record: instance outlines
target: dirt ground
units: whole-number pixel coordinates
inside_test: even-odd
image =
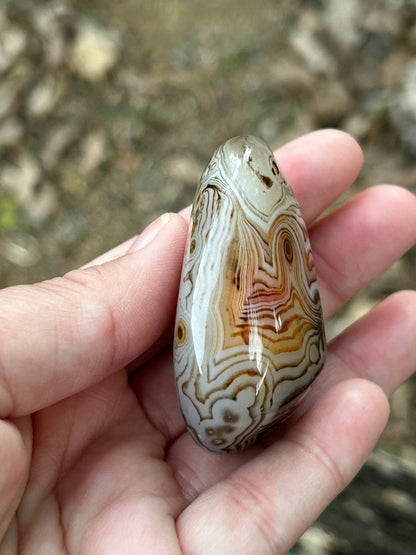
[[[137,233],[162,212],[175,211],[191,202],[201,171],[217,145],[234,134],[257,134],[274,148],[310,130],[331,126],[348,131],[362,144],[366,162],[358,180],[340,202],[359,191],[378,183],[396,183],[416,193],[416,0],[306,0],[212,1],[194,0],[120,0],[3,0],[0,4],[0,286],[36,281],[64,273]],[[393,395],[391,422],[367,465],[349,488],[336,500],[293,550],[295,554],[408,554],[416,552],[416,383],[414,379]],[[350,302],[327,326],[330,338],[393,291],[416,287],[416,249],[410,251],[380,278]]]

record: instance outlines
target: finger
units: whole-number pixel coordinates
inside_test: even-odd
[[[406,190],[395,186],[377,186],[363,192],[318,222],[310,231],[310,236],[325,319],[329,317],[354,295],[372,281],[416,243],[416,197]]]
[[[128,253],[131,248],[137,250],[137,244],[146,237],[146,241],[159,229],[161,222],[168,221],[169,215],[164,213],[161,217],[150,223],[144,231],[140,234],[132,237],[103,254],[97,257],[93,260],[82,266],[82,268],[86,268],[103,264],[120,257]]]
[[[352,325],[330,343],[326,363],[322,372],[310,393],[310,399],[306,398],[304,410],[312,403],[325,391],[340,380],[356,377],[361,377],[372,381],[380,386],[387,395],[391,394],[416,371],[415,331],[416,327],[416,291],[400,291],[390,296]]]
[[[178,214],[185,219],[185,221],[189,223],[189,219],[190,220],[192,206],[190,205],[188,205],[188,206],[179,211]]]
[[[305,223],[310,224],[347,189],[351,186],[361,170],[363,159],[362,150],[356,141],[347,133],[333,129],[326,129],[313,132],[296,139],[282,147],[275,152],[276,157],[299,203]],[[190,206],[179,212],[189,222],[190,214]]]
[[[185,431],[185,425],[181,412],[177,395],[173,373],[173,356],[172,349],[165,349],[150,361],[131,374],[129,378],[129,382],[146,414],[153,427],[161,432],[165,438],[166,445],[179,435]]]
[[[363,162],[363,153],[357,142],[347,133],[333,129],[325,129],[309,133],[287,144],[276,151],[276,157],[299,203],[304,220],[309,225],[346,190],[350,187],[360,172]]]
[[[183,422],[181,432],[173,442],[167,451],[166,460],[174,470],[176,479],[186,500],[190,503],[203,492],[220,481],[227,478],[240,467],[257,456],[264,451],[264,445],[260,439],[248,448],[241,451],[225,455],[212,453],[200,447],[185,429]]]
[[[1,470],[0,477],[0,545],[3,545],[2,539],[6,533],[11,521],[14,516],[24,491],[29,469],[31,449],[31,440],[30,421],[22,419],[14,423],[8,421],[0,420],[0,466]]]
[[[100,265],[120,257],[127,253],[129,249],[135,242],[138,236],[136,235],[127,240],[121,244],[115,247],[109,251],[97,257],[93,260],[82,266],[82,268],[88,268],[88,267]]]
[[[237,470],[226,480],[210,488],[198,497],[177,519],[177,529],[183,552],[242,553],[269,553],[284,554],[313,522],[328,504],[354,476],[366,459],[386,424],[389,409],[387,399],[378,387],[366,380],[350,380],[336,386],[277,443]]]
[[[172,214],[169,221],[158,220],[161,227],[149,244],[143,246],[143,236],[138,246],[144,248],[105,264],[72,272],[66,276],[35,285],[14,287],[0,291],[0,383],[0,414],[5,415],[20,415],[37,410],[83,389],[122,367],[149,347],[165,330],[174,316],[186,231],[186,226],[182,218]]]

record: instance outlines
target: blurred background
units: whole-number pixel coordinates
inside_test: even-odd
[[[366,166],[355,184],[344,198],[376,183],[397,183],[416,193],[416,0],[227,0],[117,0],[0,0],[0,287],[49,278],[80,265],[142,230],[150,221],[165,211],[176,211],[192,201],[201,171],[217,146],[232,135],[252,133],[263,137],[273,148],[316,128],[332,126],[348,131],[362,144]],[[391,422],[370,459],[351,486],[336,499],[293,550],[297,554],[415,554],[416,542],[416,383],[414,378],[393,395]],[[330,338],[394,290],[416,287],[416,249],[412,250],[349,304],[327,324]]]

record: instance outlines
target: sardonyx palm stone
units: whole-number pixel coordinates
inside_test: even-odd
[[[253,136],[233,137],[217,149],[202,175],[193,206],[180,286],[174,338],[174,360],[175,378],[181,407],[189,432],[197,443],[214,452],[230,452],[246,447],[262,432],[288,417],[322,369],[325,356],[325,341],[321,305],[308,234],[297,201],[271,151],[261,139]]]

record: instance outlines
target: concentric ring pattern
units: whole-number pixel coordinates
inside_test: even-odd
[[[325,355],[325,342],[321,306],[309,239],[297,202],[271,151],[261,139],[250,136],[231,138],[215,152],[202,176],[193,207],[189,234],[181,280],[175,329],[174,350],[175,377],[182,411],[189,431],[197,442],[212,451],[221,452],[233,451],[249,445],[260,433],[288,416],[323,367]]]

